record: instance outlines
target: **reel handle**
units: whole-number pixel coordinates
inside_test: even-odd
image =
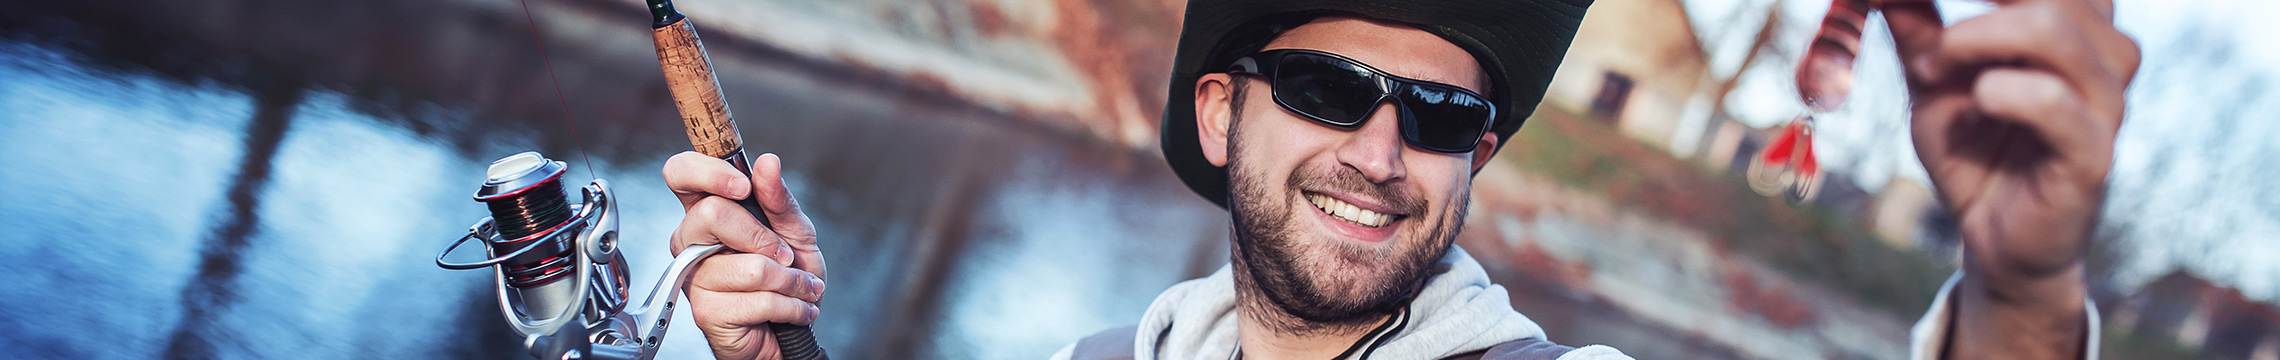
[[[749,162],[744,153],[741,138],[708,57],[691,22],[673,7],[670,0],[647,0],[653,21],[652,33],[660,63],[676,108],[681,116],[691,143],[697,152],[725,160],[747,176],[751,174]],[[771,322],[771,330],[775,335],[785,360],[806,360],[829,359],[823,349],[815,341],[809,327]],[[773,228],[753,196],[737,202],[765,226]]]

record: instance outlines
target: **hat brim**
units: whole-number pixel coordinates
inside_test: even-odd
[[[1446,1],[1328,0],[1252,0],[1230,1],[1199,0],[1188,3],[1163,117],[1160,142],[1166,161],[1190,189],[1223,208],[1227,206],[1227,173],[1223,167],[1212,165],[1204,156],[1196,132],[1193,85],[1203,74],[1223,72],[1210,62],[1231,56],[1213,52],[1258,50],[1254,49],[1229,50],[1221,46],[1235,30],[1272,17],[1347,14],[1402,23],[1434,33],[1473,54],[1493,81],[1488,95],[1499,111],[1491,130],[1505,144],[1537,106],[1567,50],[1591,0],[1472,0]]]

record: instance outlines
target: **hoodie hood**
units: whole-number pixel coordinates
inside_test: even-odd
[[[1453,247],[1431,270],[1435,273],[1409,306],[1408,324],[1377,348],[1372,357],[1378,359],[1436,359],[1487,348],[1505,342],[1527,338],[1545,338],[1544,332],[1536,323],[1512,309],[1506,288],[1492,283],[1477,261],[1461,248]],[[1135,338],[1136,360],[1177,359],[1227,359],[1233,354],[1237,340],[1237,311],[1231,265],[1224,265],[1209,276],[1176,284],[1155,299],[1139,323]]]

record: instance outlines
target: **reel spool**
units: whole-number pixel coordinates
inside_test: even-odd
[[[489,167],[485,184],[474,196],[475,201],[486,203],[494,220],[491,224],[498,236],[486,239],[488,247],[495,253],[513,253],[524,248],[537,247],[532,251],[509,260],[503,269],[509,288],[527,289],[551,284],[569,274],[572,258],[570,242],[555,236],[544,236],[559,232],[577,232],[583,230],[582,224],[571,222],[571,212],[566,195],[560,184],[560,177],[567,170],[563,162],[546,159],[533,152],[526,152],[500,159]]]
[[[629,289],[628,264],[617,248],[617,212],[613,195],[606,181],[598,179],[581,188],[583,203],[570,203],[560,177],[567,171],[566,163],[549,159],[536,152],[523,152],[495,160],[486,171],[486,180],[473,199],[486,205],[492,215],[480,220],[436,257],[437,266],[452,270],[493,269],[501,311],[511,327],[525,338],[525,346],[533,356],[544,359],[649,359],[655,355],[686,274],[698,260],[720,249],[718,245],[691,247],[680,253],[641,306],[627,310]],[[444,259],[470,240],[482,240],[487,259],[473,262],[454,262]]]

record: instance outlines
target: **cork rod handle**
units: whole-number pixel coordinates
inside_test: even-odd
[[[675,9],[669,0],[647,0],[653,16],[652,31],[660,64],[675,104],[695,151],[727,161],[748,177],[752,171],[744,152],[741,136],[725,100],[711,64],[692,23]],[[783,360],[829,360],[824,350],[814,339],[810,327],[772,322],[769,327],[776,338]],[[764,225],[773,228],[753,196],[737,202]]]
[[[691,21],[681,19],[671,24],[653,29],[657,54],[676,107],[681,116],[689,138],[696,151],[706,155],[721,158],[739,154],[742,148],[742,140],[705,51]]]

